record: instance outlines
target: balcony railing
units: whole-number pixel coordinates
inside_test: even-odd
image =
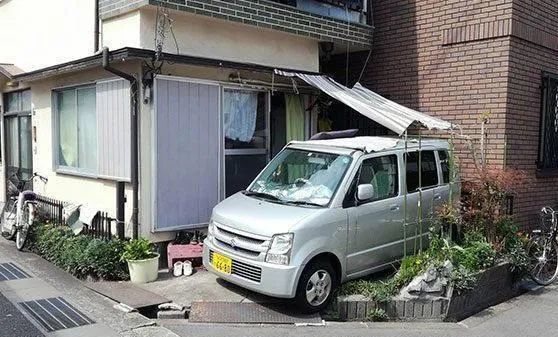
[[[289,5],[308,12],[345,21],[350,21],[350,22],[366,24],[367,0],[270,0],[273,2]]]

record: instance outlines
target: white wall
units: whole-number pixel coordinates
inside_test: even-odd
[[[111,216],[115,216],[116,210],[116,185],[114,181],[103,179],[88,178],[55,172],[53,168],[53,159],[52,90],[60,87],[90,83],[100,79],[115,77],[104,70],[97,70],[78,73],[36,82],[31,84],[32,102],[33,106],[32,125],[36,128],[37,142],[33,142],[33,165],[34,171],[48,177],[49,182],[45,185],[38,181],[34,186],[35,192],[64,201],[87,204],[100,210],[109,212]],[[125,192],[128,200],[125,211],[126,221],[131,218],[131,185],[127,184]],[[140,70],[134,63],[118,67],[129,72]],[[125,229],[131,233],[131,228]]]
[[[310,71],[319,71],[319,56],[318,41],[272,30],[256,28],[241,24],[173,11],[171,15],[173,22],[173,27],[180,54],[271,66],[276,67]],[[126,46],[155,50],[156,9],[148,8],[143,9],[128,14],[110,19],[103,22],[103,45],[116,49]],[[170,32],[167,32],[163,51],[171,53],[177,53],[177,48]]]
[[[93,54],[94,14],[94,0],[2,0],[0,4],[0,62],[12,63],[26,71],[37,69],[84,57]]]

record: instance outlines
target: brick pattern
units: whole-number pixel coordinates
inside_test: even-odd
[[[558,194],[553,187],[558,183],[558,173],[554,177],[542,176],[536,169],[541,98],[540,89],[542,70],[558,74],[558,60],[555,56],[556,40],[558,36],[558,2],[550,0],[465,0],[422,0],[411,2],[392,0],[373,0],[375,30],[372,55],[361,80],[364,85],[396,101],[424,112],[439,116],[462,126],[464,134],[470,136],[477,145],[480,133],[479,116],[490,110],[490,121],[487,127],[486,153],[489,164],[499,166],[506,165],[525,170],[527,177],[514,201],[514,213],[522,225],[529,226],[538,224],[538,212],[543,205],[558,206]],[[471,178],[474,167],[471,154],[464,141],[457,141],[457,147],[463,175],[464,180]],[[349,71],[349,83],[357,81],[367,53],[357,53],[350,56]],[[333,59],[326,69],[344,83],[346,64],[344,55]]]
[[[490,22],[479,23],[445,29],[442,34],[442,44],[445,45],[470,42],[479,40],[496,38],[509,36],[513,36],[553,50],[558,50],[558,35],[546,32],[538,28],[516,20],[507,19]]]
[[[444,45],[467,42],[486,39],[491,39],[510,35],[512,31],[512,19],[505,19],[489,22],[477,23],[464,26],[444,29],[442,35],[442,44]]]
[[[214,0],[100,0],[100,12],[103,19],[113,17],[146,5],[161,5],[176,10],[249,25],[261,28],[281,31],[292,34],[311,38],[321,41],[328,41],[366,48],[371,46],[372,27],[355,23],[349,23],[339,20],[303,11],[291,6],[265,0],[232,0],[228,1]]]

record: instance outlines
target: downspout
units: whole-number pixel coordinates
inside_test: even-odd
[[[94,0],[94,51],[92,52],[96,53],[99,51],[100,35],[100,23],[99,4],[99,0]]]
[[[107,71],[128,81],[129,81],[131,90],[130,96],[131,102],[131,172],[132,196],[132,215],[131,222],[133,233],[133,239],[138,239],[138,216],[139,210],[138,205],[139,201],[138,194],[138,187],[139,183],[138,176],[138,114],[138,81],[134,76],[121,71],[110,66],[109,62],[109,49],[105,47],[102,52],[103,68]]]

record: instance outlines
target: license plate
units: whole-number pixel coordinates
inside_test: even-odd
[[[229,258],[223,255],[214,252],[213,254],[212,263],[213,267],[217,270],[223,273],[227,274],[231,274],[232,270],[232,259]]]

